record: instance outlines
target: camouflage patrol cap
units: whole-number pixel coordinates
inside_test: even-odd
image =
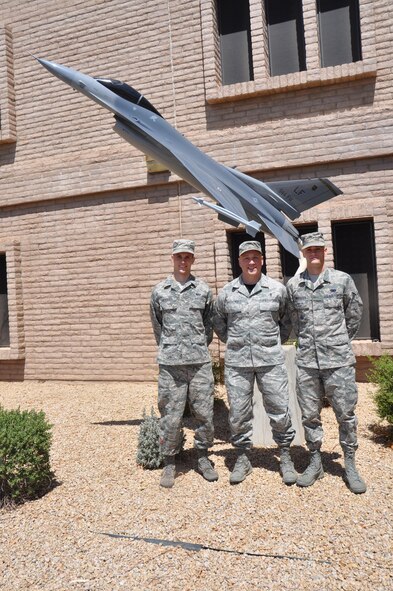
[[[187,252],[193,254],[194,256],[195,246],[195,242],[191,240],[183,239],[178,239],[173,242],[172,250],[172,254],[183,252]]]
[[[246,241],[242,243],[241,243],[239,247],[239,256],[240,256],[246,252],[254,250],[260,252],[262,255],[262,250],[260,242],[256,241]]]
[[[313,233],[308,233],[301,236],[300,239],[301,250],[305,249],[312,246],[325,246],[325,240],[323,234],[319,232],[311,232]]]

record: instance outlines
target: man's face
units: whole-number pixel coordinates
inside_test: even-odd
[[[192,265],[195,259],[194,255],[190,253],[186,252],[180,252],[172,255],[174,275],[180,277],[187,279],[190,274]]]
[[[307,262],[307,268],[313,267],[322,268],[324,264],[326,249],[326,247],[322,246],[310,246],[310,247],[303,249],[302,252]]]
[[[239,256],[239,264],[242,271],[243,282],[252,284],[260,280],[263,261],[263,256],[259,251],[255,250],[251,250],[246,252]]]

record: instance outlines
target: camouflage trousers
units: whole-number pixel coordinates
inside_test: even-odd
[[[323,437],[323,431],[321,419],[321,411],[324,397],[326,397],[333,408],[339,427],[339,439],[342,449],[357,449],[357,420],[355,412],[358,396],[355,378],[355,366],[347,366],[339,368],[321,370],[297,366],[297,396],[302,415],[302,423],[304,427],[307,447],[310,451],[320,449]]]
[[[207,449],[213,445],[214,436],[213,415],[214,393],[214,381],[211,362],[202,364],[178,366],[159,365],[158,392],[158,406],[161,416],[159,424],[161,450],[164,455],[174,455],[180,451],[182,442],[182,423],[185,406],[188,399],[191,412],[199,423],[194,433],[194,447],[201,449]]]
[[[235,447],[247,449],[252,448],[252,435],[253,403],[254,383],[256,378],[258,388],[262,395],[263,404],[271,425],[273,438],[279,447],[288,447],[295,437],[295,431],[292,426],[289,410],[288,378],[285,364],[253,368],[245,368],[225,366],[225,383],[227,390],[230,409],[229,414],[229,421],[231,432],[231,442]]]

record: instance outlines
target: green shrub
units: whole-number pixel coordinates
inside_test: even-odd
[[[387,354],[385,354],[375,359],[370,359],[373,368],[368,372],[367,377],[368,381],[377,384],[377,390],[374,396],[378,414],[381,419],[386,419],[393,426],[393,357]]]
[[[54,474],[50,468],[49,452],[52,438],[51,431],[51,426],[46,420],[44,412],[12,410],[6,410],[0,407],[0,506],[11,506],[32,499],[40,497],[52,487],[54,480]]]
[[[159,468],[161,466],[163,459],[159,444],[159,420],[152,407],[150,416],[147,416],[145,409],[143,415],[143,420],[140,427],[136,460],[139,465],[149,469]]]

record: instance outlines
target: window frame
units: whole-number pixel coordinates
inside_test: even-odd
[[[0,252],[0,348],[6,347],[10,347],[9,328],[8,289],[7,273],[7,269],[6,252]],[[7,337],[5,344],[2,342],[5,336]]]
[[[321,14],[326,11],[321,11],[321,3],[327,0],[316,0],[317,6],[318,30],[320,57],[320,63],[321,67],[329,67],[346,63],[355,63],[362,60],[362,45],[359,8],[359,0],[345,0],[348,2],[349,16],[349,31],[347,31],[351,49],[352,57],[351,61],[343,61],[338,64],[328,64],[324,57],[324,38],[329,35],[329,31],[324,30],[322,23]]]
[[[287,35],[288,43],[284,43],[276,44],[276,31],[274,27],[278,27],[278,23],[273,23],[274,14],[270,14],[272,6],[277,6],[277,0],[263,0],[267,30],[268,53],[269,59],[269,72],[271,76],[284,75],[307,70],[304,31],[304,23],[302,5],[302,0],[296,0],[296,4],[294,4],[295,0],[286,0],[288,7],[290,6],[296,15],[295,22],[296,39],[294,39],[294,46],[290,47],[289,42],[289,36]],[[283,64],[287,62],[288,54],[297,57],[297,68],[279,72],[283,68]],[[279,58],[278,54],[279,50],[285,53],[285,58]],[[286,24],[287,31],[290,20],[281,21],[281,25]],[[283,36],[281,30],[280,36]]]
[[[227,5],[232,7],[237,5],[241,18],[237,19],[243,21],[244,28],[237,28],[233,31],[224,33],[222,29],[231,22],[227,14],[224,13],[222,5],[227,3],[228,0],[216,0],[218,33],[220,40],[220,47],[221,77],[223,85],[230,84],[227,80],[236,79],[236,74],[245,73],[247,70],[247,76],[237,82],[246,82],[254,80],[250,21],[249,0],[241,0],[243,10],[240,9],[241,4],[236,0],[230,0],[232,3]],[[240,34],[240,40],[246,38],[246,46],[248,47],[243,46],[243,51],[232,52],[233,43],[238,43]],[[227,43],[229,36],[232,38],[232,43]],[[233,39],[233,35],[237,35],[237,42]],[[232,53],[235,53],[235,61],[234,59]],[[244,59],[239,59],[242,55]],[[247,4],[247,11],[245,5],[245,4]]]
[[[21,265],[21,247],[18,241],[14,240],[9,242],[0,242],[0,252],[6,256],[7,284],[9,327],[10,346],[6,347],[0,347],[0,360],[16,360],[25,358],[25,342],[24,329],[23,306],[22,278]]]
[[[369,226],[370,242],[367,251],[369,254],[369,265],[366,273],[368,282],[367,297],[363,303],[369,302],[368,306],[370,335],[366,336],[362,336],[356,335],[356,339],[360,341],[367,341],[380,342],[381,338],[379,311],[378,282],[375,233],[375,227],[373,218],[362,218],[360,219],[340,219],[331,221],[332,245],[334,260],[334,265],[336,269],[341,270],[351,275],[356,275],[353,269],[343,268],[339,263],[337,252],[338,248],[338,239],[337,228],[367,224]],[[357,263],[361,265],[362,258],[357,257]]]
[[[320,62],[316,0],[303,0],[303,16],[305,29],[306,57],[307,70],[279,76],[270,76],[267,36],[267,25],[262,0],[249,0],[250,12],[250,24],[254,78],[252,81],[226,85],[222,84],[219,40],[217,22],[216,0],[201,0],[201,27],[206,101],[210,104],[245,99],[255,96],[288,92],[298,89],[335,84],[339,82],[372,77],[376,78],[377,68],[374,23],[374,6],[370,0],[360,0],[359,5],[360,22],[362,31],[362,61],[322,68]]]

